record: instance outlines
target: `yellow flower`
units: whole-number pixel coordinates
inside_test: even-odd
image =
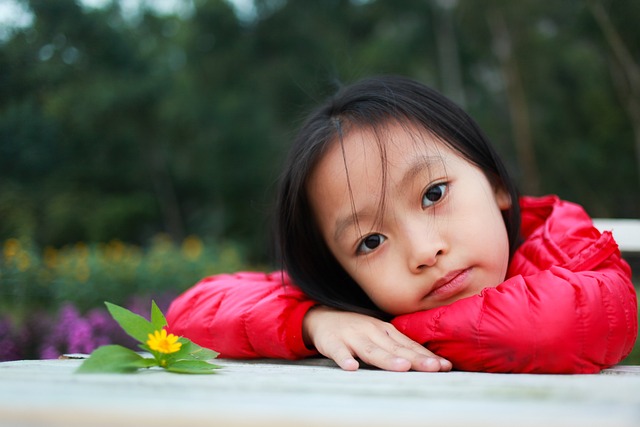
[[[17,256],[17,265],[18,269],[20,272],[24,272],[30,267],[31,263],[30,257],[28,253],[24,251],[20,251],[20,252]]]
[[[110,241],[107,247],[106,251],[106,255],[109,260],[117,262],[123,258],[124,254],[126,248],[124,243],[119,240],[115,239]]]
[[[10,259],[15,257],[21,249],[21,246],[19,240],[14,238],[11,238],[5,241],[3,250],[5,258]]]
[[[179,337],[172,334],[167,334],[166,330],[164,329],[148,335],[149,337],[147,344],[151,350],[156,351],[167,354],[174,353],[180,350],[182,343],[178,342]]]
[[[89,256],[89,249],[87,245],[83,242],[78,242],[74,245],[74,249],[77,256],[80,260],[86,260]]]
[[[45,264],[48,268],[52,269],[56,267],[58,259],[58,251],[54,248],[50,246],[47,246],[44,251],[43,258]]]
[[[86,283],[89,279],[91,274],[90,268],[86,261],[80,261],[76,266],[75,273],[75,277],[78,281],[82,283]]]
[[[190,260],[195,261],[201,256],[203,249],[203,243],[197,236],[191,235],[184,239],[182,246],[182,250],[183,254],[186,258]]]

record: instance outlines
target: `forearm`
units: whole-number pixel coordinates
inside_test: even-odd
[[[184,336],[201,345],[219,352],[221,357],[238,358],[256,358],[261,357],[294,359],[308,356],[316,353],[305,346],[302,339],[302,321],[307,310],[315,304],[287,281],[286,276],[276,273],[269,275],[258,273],[240,273],[242,274],[213,276],[203,280],[176,299],[168,310],[167,317],[170,329],[173,333]]]
[[[554,268],[530,277],[515,277],[496,288],[487,289],[479,296],[468,298],[443,308],[398,317],[392,323],[402,332],[453,363],[454,369],[474,371],[548,373],[595,373],[622,360],[631,351],[637,335],[637,305],[634,288],[625,272],[615,268],[607,268],[597,272],[574,273],[560,268]]]

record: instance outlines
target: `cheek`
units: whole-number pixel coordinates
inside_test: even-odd
[[[469,245],[471,240],[478,262],[484,265],[488,275],[486,277],[494,287],[503,281],[507,272],[509,260],[509,243],[507,231],[502,214],[498,207],[494,205],[487,205],[485,199],[485,206],[488,206],[487,210],[481,211],[476,210],[476,214],[473,227],[469,229],[466,238],[466,243],[461,243],[464,245]]]
[[[364,291],[379,309],[391,315],[399,315],[417,311],[423,308],[415,304],[419,297],[419,293],[425,289],[412,281],[396,269],[390,267],[382,269],[374,274],[368,275],[365,277],[361,276],[355,279],[361,286]]]
[[[501,219],[500,222],[496,223],[493,240],[494,252],[493,261],[495,278],[498,284],[504,281],[508,269],[509,257],[509,246],[508,235],[504,223]]]
[[[392,314],[394,308],[399,304],[402,294],[396,285],[397,274],[394,274],[392,268],[386,268],[378,269],[364,263],[356,269],[349,271],[350,274],[379,309]]]

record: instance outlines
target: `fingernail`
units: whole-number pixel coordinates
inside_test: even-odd
[[[350,371],[354,371],[358,369],[359,368],[359,364],[356,360],[352,358],[347,358],[349,359],[344,359],[341,365],[344,370]]]
[[[441,359],[440,362],[442,368],[446,370],[451,370],[452,368],[452,363],[449,361],[445,359]]]

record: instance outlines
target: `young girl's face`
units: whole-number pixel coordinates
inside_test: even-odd
[[[500,211],[510,208],[511,200],[503,189],[494,189],[482,171],[428,133],[398,124],[391,124],[384,129],[386,177],[375,135],[372,131],[352,131],[347,134],[342,144],[333,143],[311,174],[307,190],[321,233],[329,248],[338,261],[378,307],[389,314],[396,315],[434,308],[477,294],[484,288],[496,286],[505,279],[509,257],[509,247],[506,227]]]

